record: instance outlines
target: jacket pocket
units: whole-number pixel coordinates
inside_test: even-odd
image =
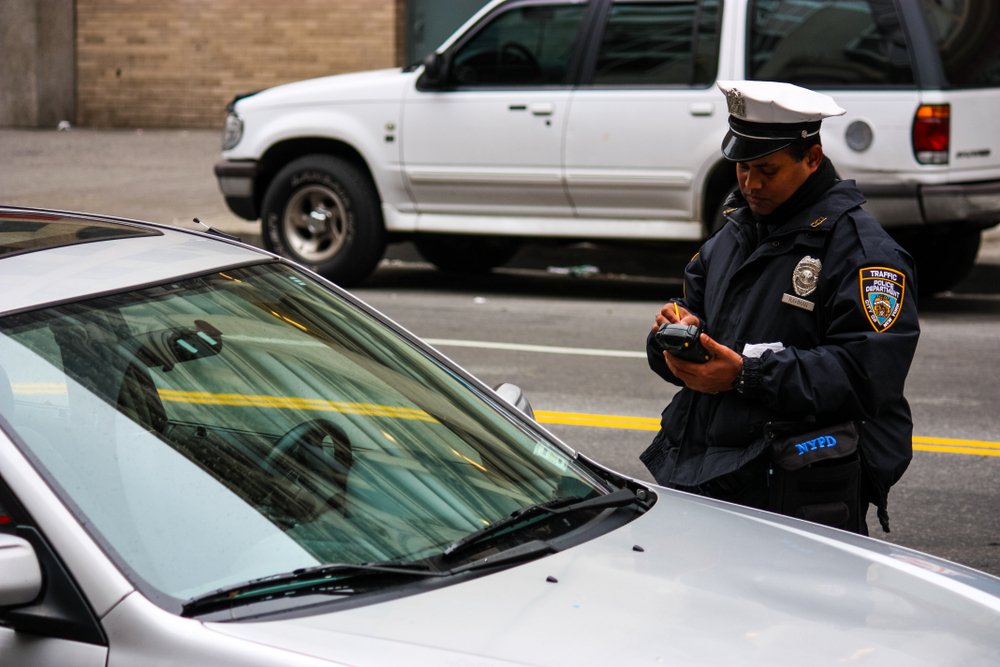
[[[722,393],[716,397],[715,405],[710,417],[706,440],[709,447],[736,448],[744,448],[760,440],[763,434],[765,424],[774,418],[775,413],[756,402],[744,399],[736,391]]]
[[[863,522],[860,481],[861,465],[859,445],[859,430],[854,422],[848,421],[821,429],[817,429],[795,435],[787,435],[773,439],[771,447],[772,466],[769,509],[775,512],[854,532],[861,532]]]

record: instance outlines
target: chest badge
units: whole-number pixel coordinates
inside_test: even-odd
[[[798,263],[793,271],[792,281],[794,290],[797,296],[802,297],[808,296],[815,291],[819,274],[822,268],[821,261],[810,256],[805,256]]]
[[[795,296],[786,293],[782,297],[782,302],[812,312],[815,307],[815,303],[803,298],[813,293],[816,288],[819,274],[822,268],[822,264],[820,260],[810,256],[806,256],[801,259],[793,270],[792,281]]]

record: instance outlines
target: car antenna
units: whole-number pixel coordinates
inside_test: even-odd
[[[241,242],[241,238],[221,231],[201,222],[199,218],[194,217],[192,222],[203,226],[208,234],[209,234],[232,241]]]

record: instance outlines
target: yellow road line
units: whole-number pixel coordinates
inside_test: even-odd
[[[545,411],[536,411],[535,415],[538,422],[568,425],[580,425],[613,428],[621,428],[637,430],[646,430],[655,431],[659,430],[659,419],[650,418],[607,415],[598,415]]]
[[[915,443],[938,445],[947,445],[966,446],[988,448],[995,448],[1000,449],[1000,443],[995,442],[968,440],[964,440],[941,438],[913,437],[913,442]]]
[[[159,390],[160,397],[163,401],[207,405],[220,405],[342,412],[340,413],[430,421],[436,421],[432,416],[421,410],[411,408],[361,403],[333,402],[320,399],[312,399],[263,395],[217,394],[206,392],[187,392],[172,390]],[[601,415],[552,411],[535,411],[536,420],[541,423],[635,430],[659,431],[661,421],[657,418],[613,415]],[[943,438],[913,437],[913,450],[989,456],[1000,456],[1000,442]],[[66,393],[66,385],[54,383],[13,383],[12,387],[14,394],[53,394]]]
[[[159,390],[160,397],[163,401],[203,405],[219,405],[325,411],[332,411],[349,414],[356,414],[428,421],[436,421],[432,416],[423,411],[411,408],[360,403],[337,402],[314,399],[260,395],[214,394],[206,392],[186,392],[171,390]]]
[[[920,444],[915,443],[912,448],[916,451],[923,451],[940,452],[960,454],[969,454],[987,456],[1000,456],[1000,451],[996,450],[964,447],[946,446],[936,446]]]
[[[659,430],[660,420],[656,418],[636,417],[543,411],[535,411],[537,422],[562,425],[573,425],[653,431]],[[913,437],[913,450],[991,456],[1000,456],[1000,442],[921,437]]]

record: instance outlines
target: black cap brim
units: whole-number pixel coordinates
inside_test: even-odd
[[[726,135],[722,144],[722,153],[726,159],[735,162],[746,162],[756,160],[781,150],[795,142],[788,140],[759,140],[742,137],[730,130]]]
[[[751,122],[730,116],[729,121],[730,129],[722,142],[722,153],[726,159],[736,162],[744,162],[756,160],[781,150],[795,143],[809,140],[819,134],[822,121],[810,121],[798,123],[763,123]]]

